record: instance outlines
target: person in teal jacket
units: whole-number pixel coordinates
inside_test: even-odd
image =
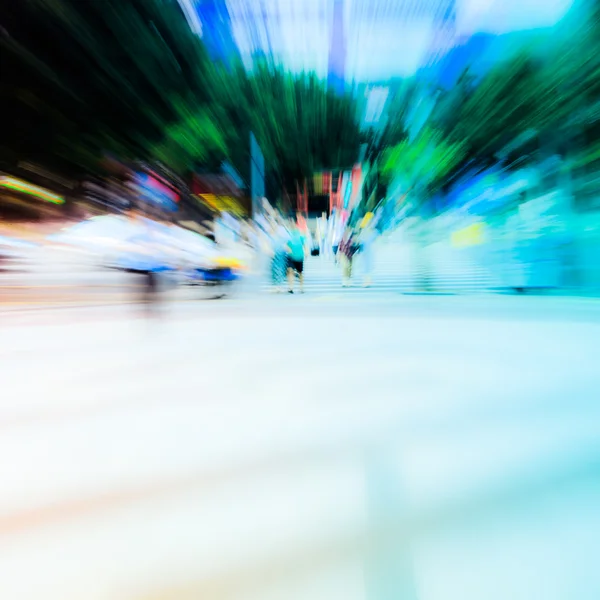
[[[289,289],[289,293],[294,293],[294,284],[295,276],[298,276],[301,294],[304,290],[304,282],[303,271],[305,254],[306,240],[304,236],[295,223],[290,227],[290,237],[287,244],[287,248],[288,270],[287,270]]]

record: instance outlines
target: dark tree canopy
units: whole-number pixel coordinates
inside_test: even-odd
[[[182,174],[201,165],[209,167],[228,159],[248,178],[249,134],[253,130],[263,151],[269,170],[284,184],[310,175],[314,170],[349,166],[357,159],[360,136],[354,101],[348,97],[339,97],[328,91],[324,82],[310,74],[292,75],[259,59],[249,74],[240,64],[229,69],[211,61],[199,37],[192,33],[176,0],[20,0],[2,18],[2,98],[6,124],[0,154],[0,160],[7,166],[22,160],[33,160],[77,173],[92,169],[103,154],[147,160],[154,157]]]

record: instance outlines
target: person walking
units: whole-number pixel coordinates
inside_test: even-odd
[[[134,225],[134,232],[127,241],[130,250],[125,252],[120,261],[121,267],[129,272],[137,275],[140,280],[141,288],[139,300],[148,315],[152,316],[157,312],[160,287],[160,274],[169,270],[169,267],[164,247],[160,242],[160,237],[157,233],[157,223],[145,217],[140,213],[133,209],[129,213],[130,222]]]
[[[288,292],[294,294],[294,281],[297,275],[300,287],[300,292],[304,294],[304,277],[303,273],[306,245],[306,239],[295,222],[290,229],[290,236],[287,245],[287,250],[288,268],[287,272],[289,289]]]
[[[343,235],[339,245],[338,252],[342,269],[342,283],[343,287],[348,287],[351,283],[353,263],[354,256],[358,250],[358,246],[356,242],[356,238],[351,228],[347,228]]]
[[[340,252],[340,246],[342,242],[344,235],[343,224],[339,215],[340,214],[336,214],[332,228],[331,240],[333,256],[334,256],[334,262],[337,264],[341,255]]]
[[[363,287],[369,287],[372,282],[372,274],[374,266],[373,246],[377,236],[377,229],[372,224],[371,220],[363,229],[359,237],[360,246],[364,271]]]
[[[271,263],[271,278],[275,291],[283,291],[284,282],[286,277],[287,265],[286,250],[289,237],[288,231],[282,222],[275,222],[271,233],[273,248],[273,255]]]

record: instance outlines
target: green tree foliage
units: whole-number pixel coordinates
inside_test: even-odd
[[[182,173],[201,164],[216,165],[227,157],[248,180],[250,130],[255,133],[269,166],[282,182],[292,183],[319,169],[349,166],[357,158],[360,136],[354,100],[329,93],[324,82],[311,74],[294,76],[258,60],[250,74],[239,64],[231,71],[211,62],[199,37],[192,33],[176,0],[22,0],[3,18],[0,39],[2,46],[2,94],[7,122],[0,151],[0,161],[9,165],[21,160],[33,160],[81,172],[92,168],[103,153],[112,153],[122,158],[156,159]]]
[[[453,141],[467,144],[473,157],[483,162],[493,161],[500,150],[528,129],[535,129],[538,125],[537,115],[540,109],[540,100],[538,92],[539,72],[537,66],[529,56],[521,54],[509,61],[500,64],[490,71],[471,93],[467,93],[459,86],[456,93],[457,98],[449,103],[455,115],[454,127],[449,130],[448,137]]]
[[[465,156],[465,144],[450,141],[443,136],[442,132],[425,127],[412,142],[406,140],[384,152],[381,170],[383,176],[388,184],[396,178],[401,181],[405,189],[417,188],[428,193],[435,193],[444,183],[446,178],[463,160]]]
[[[419,187],[427,191],[422,197],[425,201],[437,191],[448,186],[456,176],[467,168],[484,168],[504,160],[506,165],[518,158],[520,163],[560,152],[573,154],[572,166],[600,165],[600,146],[597,141],[600,137],[600,2],[593,1],[580,3],[583,9],[576,8],[553,29],[497,38],[498,47],[505,48],[503,57],[484,76],[474,74],[479,70],[467,68],[453,89],[437,91],[435,106],[424,129],[410,142],[407,134],[411,127],[412,107],[418,99],[419,80],[414,88],[418,91],[409,96],[399,95],[386,131],[396,131],[398,136],[391,144],[383,135],[369,137],[371,155],[375,163],[379,155],[379,179],[385,183],[402,180],[404,189]]]
[[[236,121],[243,126],[230,128],[245,137],[253,130],[267,162],[276,172],[284,185],[302,179],[321,169],[344,168],[351,166],[357,158],[361,137],[354,100],[348,96],[338,96],[327,89],[326,83],[314,74],[303,74],[295,75],[258,60],[249,74],[239,68],[235,74],[235,80],[223,89],[229,92],[223,103]],[[238,146],[234,136],[229,147]]]
[[[223,70],[217,74],[213,102],[209,105],[193,108],[191,104],[181,103],[177,122],[166,129],[164,137],[154,149],[155,155],[162,161],[180,170],[192,169],[200,163],[216,165],[223,159],[229,160],[245,179],[249,181],[249,142],[250,132],[254,133],[264,155],[267,167],[282,187],[290,188],[317,170],[351,167],[357,159],[361,138],[354,100],[348,96],[338,96],[327,90],[326,83],[312,74],[295,75],[258,60],[249,74],[240,64],[232,72]]]
[[[547,50],[540,76],[542,83],[539,89],[541,108],[539,118],[542,127],[556,128],[562,132],[576,124],[585,126],[597,119],[597,107],[600,97],[600,3],[593,0],[582,4],[579,10],[575,8],[572,12],[555,30],[554,41]]]
[[[184,172],[191,169],[197,163],[208,160],[212,154],[224,155],[226,152],[225,139],[222,132],[216,124],[210,111],[205,109],[182,115],[181,120],[167,126],[164,136],[160,143],[155,146],[152,153],[153,157],[179,172]]]
[[[390,116],[386,121],[384,127],[380,130],[373,129],[366,131],[364,140],[367,145],[366,157],[370,162],[375,163],[386,149],[396,145],[408,138],[411,111],[419,92],[419,83],[415,76],[404,80],[397,91],[390,100],[387,111]]]
[[[455,174],[467,164],[482,168],[497,163],[514,146],[518,154],[520,142],[534,140],[534,146],[539,143],[539,136],[558,127],[560,122],[573,107],[565,113],[557,112],[556,90],[559,80],[564,83],[564,74],[551,76],[546,64],[525,48],[495,65],[485,76],[478,80],[467,70],[452,89],[441,92],[429,120],[428,134],[431,140],[426,142],[420,134],[410,145],[411,151],[406,158],[409,163],[414,160],[421,164],[419,157],[423,150],[422,146],[425,142],[427,148],[439,146],[440,152],[424,151],[431,169],[431,182],[424,187],[444,188]],[[418,178],[430,179],[428,170],[418,169],[421,174]],[[442,161],[438,167],[435,163],[438,158]],[[574,95],[569,92],[563,100]]]
[[[208,103],[212,66],[201,45],[192,35],[175,0],[24,0],[14,4],[4,21],[3,48],[2,93],[10,114],[15,116],[6,133],[3,157],[33,158],[46,161],[61,158],[77,167],[89,168],[91,159],[108,150],[127,156],[149,157],[152,145],[162,137],[164,128],[179,118],[174,98],[201,103]]]
[[[600,121],[600,4],[592,3],[591,10],[585,13],[575,11],[560,24],[544,35],[531,33],[529,42],[500,62],[476,85],[468,74],[457,86],[442,96],[434,114],[434,124],[441,127],[451,140],[467,143],[469,160],[485,164],[496,161],[501,150],[516,141],[531,139],[531,133],[536,134],[538,147],[550,138],[569,140],[578,128],[585,129]]]

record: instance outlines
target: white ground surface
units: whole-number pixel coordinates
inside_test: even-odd
[[[127,307],[71,312],[4,314],[0,336],[0,598],[10,600],[572,600],[598,600],[600,590],[600,305],[596,301],[499,297],[404,297],[367,292],[361,295],[318,297],[284,296],[171,306],[161,319],[143,320]]]

